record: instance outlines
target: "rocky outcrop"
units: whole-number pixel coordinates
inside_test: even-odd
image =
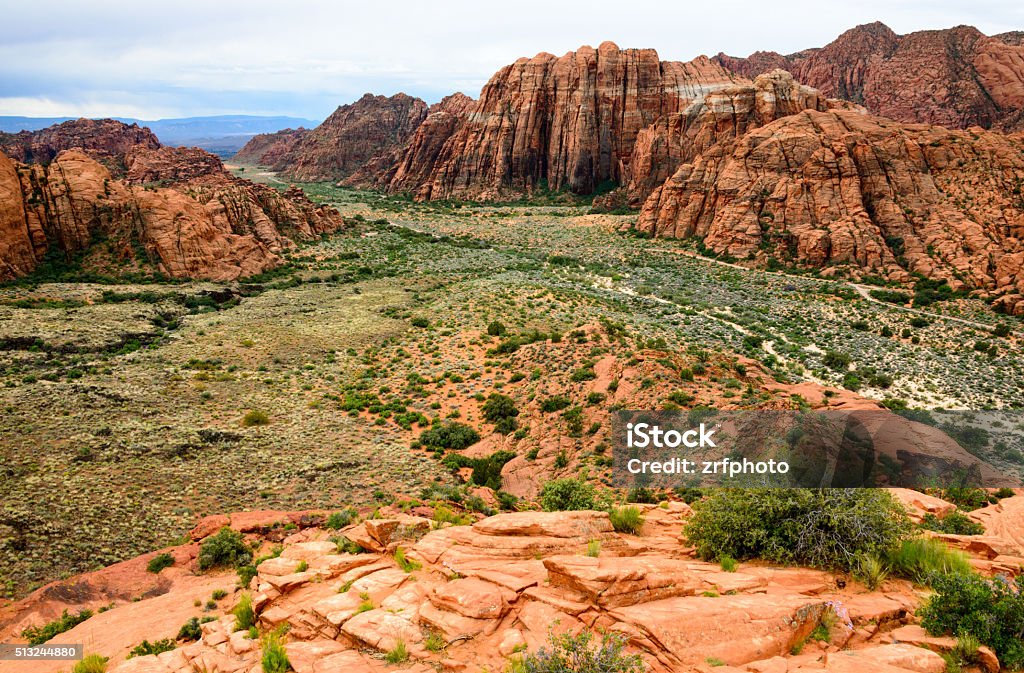
[[[808,111],[788,116],[746,134],[737,143],[721,143],[706,150],[691,163],[684,164],[645,203],[636,227],[655,236],[700,238],[711,251],[767,265],[774,260],[822,269],[826,275],[848,270],[852,275],[877,274],[894,281],[908,281],[912,274],[949,281],[953,287],[979,288],[1005,295],[1008,310],[1023,311],[1020,265],[1024,232],[1024,203],[1020,197],[1024,178],[1024,139],[981,130],[955,131],[936,126],[906,125],[852,111]]]
[[[431,106],[426,117],[405,145],[371,161],[343,182],[347,186],[387,189],[393,192],[406,192],[416,194],[422,185],[429,180],[431,172],[448,139],[464,124],[475,101],[462,93],[456,93]]]
[[[1011,33],[988,38],[975,28],[967,26],[898,35],[882,23],[872,23],[849,30],[827,46],[786,56],[770,52],[757,52],[744,60],[720,54],[714,59],[724,67],[750,77],[770,69],[782,68],[792,72],[798,81],[821,90],[824,95],[860,103],[873,113],[905,122],[923,122],[955,128],[965,128],[976,125],[986,128],[1022,129],[1019,113],[1024,103],[1024,51],[1018,35]]]
[[[77,260],[86,267],[112,272],[151,269],[175,278],[229,280],[266,271],[280,263],[279,253],[294,244],[290,237],[310,237],[341,227],[342,219],[334,209],[315,206],[298,191],[281,192],[231,177],[216,158],[200,150],[136,146],[117,159],[125,168],[127,180],[116,180],[108,169],[80,149],[62,151],[48,164],[17,164],[0,154],[0,279],[10,279],[33,272],[45,257]]]
[[[756,77],[753,83],[733,86],[709,93],[682,112],[664,116],[638,133],[631,157],[628,163],[629,173],[626,192],[629,205],[639,207],[647,196],[673,174],[680,164],[689,162],[716,143],[734,141],[749,131],[783,117],[808,109],[822,111],[836,107],[851,107],[839,101],[827,100],[819,91],[797,83],[788,72],[777,70]]]
[[[293,150],[298,142],[304,138],[310,131],[304,128],[282,130],[275,133],[259,134],[250,139],[232,158],[236,162],[272,167],[283,167],[287,158]]]
[[[689,63],[661,62],[653,49],[621,49],[607,41],[598,48],[584,47],[560,57],[545,53],[519,60],[495,74],[481,92],[480,98],[468,111],[466,120],[450,136],[439,151],[422,151],[398,171],[392,190],[414,191],[419,199],[473,198],[489,199],[508,194],[547,189],[589,194],[602,183],[623,181],[638,133],[661,116],[681,112],[710,92],[744,81],[703,57]]]
[[[605,512],[525,512],[495,515],[465,526],[438,524],[384,505],[374,518],[339,531],[345,537],[372,521],[375,529],[397,530],[399,518],[410,528],[430,530],[418,540],[392,541],[375,553],[340,554],[330,531],[320,528],[323,518],[264,512],[244,516],[266,524],[288,520],[296,524],[283,538],[281,526],[244,525],[236,516],[221,516],[192,537],[215,533],[220,524],[247,531],[248,541],[265,550],[277,544],[276,553],[265,557],[248,588],[259,630],[281,629],[290,664],[296,672],[357,673],[506,670],[510,660],[548,644],[549,635],[584,631],[618,634],[651,673],[724,667],[749,671],[859,671],[939,673],[946,667],[940,653],[955,647],[955,639],[930,636],[911,622],[922,597],[907,581],[888,579],[882,591],[870,592],[850,578],[805,568],[779,568],[744,562],[733,573],[694,558],[678,537],[691,511],[679,502],[666,506],[638,505],[646,521],[640,536],[615,533]],[[0,637],[15,642],[22,628],[83,607],[113,606],[61,635],[66,641],[88,643],[89,650],[109,657],[113,673],[185,673],[198,669],[233,671],[259,670],[262,644],[237,628],[231,609],[238,601],[237,594],[218,599],[196,642],[179,641],[170,652],[125,658],[140,641],[175,637],[182,623],[199,612],[194,600],[237,581],[234,571],[196,572],[197,543],[169,549],[174,564],[155,575],[144,570],[152,554],[49,586],[0,611]],[[60,662],[12,663],[12,673],[57,671]],[[409,660],[387,666],[380,659],[402,641]],[[826,628],[828,643],[810,634]],[[401,565],[394,556],[400,545],[406,560]]]
[[[427,104],[419,99],[400,93],[390,97],[367,94],[354,103],[340,107],[316,128],[302,134],[283,158],[274,165],[292,179],[303,181],[319,181],[344,179],[361,168],[369,161],[402,147],[427,115]]]
[[[123,158],[135,147],[154,149],[161,147],[157,137],[148,129],[134,124],[128,125],[112,119],[93,120],[84,118],[66,122],[33,132],[24,131],[16,134],[0,133],[0,151],[11,159],[24,163],[49,163],[62,151],[74,148],[85,150],[88,154],[102,163],[117,176],[124,170]]]

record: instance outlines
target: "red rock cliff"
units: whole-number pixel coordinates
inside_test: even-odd
[[[427,104],[421,100],[401,93],[391,97],[377,96],[368,93],[354,103],[340,107],[319,126],[303,134],[277,165],[292,179],[304,181],[340,180],[362,168],[366,162],[403,146],[427,115]]]
[[[540,188],[564,189],[583,194],[591,193],[602,181],[622,181],[638,132],[662,116],[680,112],[707,93],[744,81],[703,57],[689,63],[661,62],[654,50],[623,50],[607,41],[596,50],[587,46],[558,58],[545,52],[529,59],[523,58],[497,72],[483,89],[479,100],[467,111],[465,119],[437,152],[421,152],[422,160],[407,155],[407,164],[397,172],[393,189],[415,191],[421,199],[488,198]]]
[[[862,104],[872,113],[906,122],[923,122],[958,128],[979,125],[986,128],[1024,128],[1019,112],[1024,104],[1024,48],[1015,32],[995,37],[987,37],[973,27],[963,26],[945,30],[923,31],[900,36],[880,22],[852,28],[824,48],[802,52],[787,57],[770,52],[757,52],[747,59],[738,59],[720,54],[714,60],[735,72],[753,76],[768,69],[783,68],[792,72],[799,81],[820,90],[827,96],[841,98]]]
[[[982,288],[1005,296],[1002,300],[1010,310],[1024,311],[1024,275],[1019,271],[1024,254],[1024,202],[1019,194],[1024,183],[1024,138],[981,130],[953,131],[938,126],[908,125],[852,111],[837,110],[822,112],[810,110],[778,120],[746,134],[737,142],[714,145],[690,163],[683,164],[645,203],[637,225],[642,231],[665,237],[701,237],[710,250],[767,264],[771,259],[825,269],[827,273],[878,274],[896,281],[907,281],[912,273],[949,280],[954,287]]]

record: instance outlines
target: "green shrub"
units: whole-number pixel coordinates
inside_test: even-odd
[[[237,569],[238,581],[238,585],[244,588],[249,586],[252,580],[258,573],[257,568],[255,564],[247,564],[245,565],[240,565]]]
[[[430,323],[429,319],[422,317],[414,317],[411,321],[412,326],[420,328],[425,328],[429,327]]]
[[[421,444],[429,448],[440,449],[462,450],[474,444],[480,440],[479,434],[470,426],[454,421],[445,421],[429,428],[421,433],[419,437]]]
[[[394,553],[394,559],[399,566],[404,572],[409,573],[422,568],[422,564],[414,560],[407,557],[404,551],[401,547],[397,547]]]
[[[962,552],[951,549],[939,540],[928,538],[915,538],[904,540],[898,547],[887,554],[886,561],[892,573],[922,584],[929,583],[934,575],[961,574],[972,574],[973,570],[966,555]]]
[[[358,512],[352,508],[346,508],[346,509],[330,514],[325,523],[325,527],[331,530],[337,530],[346,527],[355,521],[358,517]]]
[[[182,625],[177,635],[177,640],[196,641],[200,639],[202,635],[200,620],[196,617],[192,617]]]
[[[228,527],[224,527],[215,535],[207,539],[201,544],[198,559],[199,570],[205,570],[218,567],[237,567],[250,564],[252,560],[252,555],[245,543],[242,534]]]
[[[59,618],[40,627],[28,627],[22,631],[21,636],[27,640],[30,645],[38,645],[46,642],[55,636],[65,632],[93,616],[93,612],[87,609],[80,611],[76,614],[71,614],[65,609]]]
[[[387,652],[384,659],[390,664],[397,664],[406,662],[409,658],[407,646],[402,638],[398,638],[394,648]]]
[[[571,405],[571,401],[568,397],[561,395],[557,395],[548,398],[543,401],[541,405],[542,412],[547,413],[551,413],[565,409]]]
[[[566,478],[549,481],[543,485],[540,496],[541,505],[545,511],[565,511],[592,510],[597,508],[595,491],[594,487],[581,479]]]
[[[836,371],[845,371],[853,359],[847,354],[829,350],[826,352],[822,359],[823,364],[827,367]]]
[[[71,673],[105,673],[107,665],[108,659],[98,654],[91,654],[86,656],[75,664]]]
[[[443,635],[436,631],[431,631],[424,640],[424,646],[428,651],[436,653],[442,651],[447,644]]]
[[[931,513],[927,513],[923,518],[919,526],[923,529],[951,534],[964,535],[980,535],[985,533],[985,527],[957,510],[940,519]]]
[[[511,397],[497,393],[492,393],[482,407],[483,416],[488,421],[495,424],[495,430],[502,434],[509,434],[517,428],[516,418],[520,413]]]
[[[854,577],[865,585],[869,590],[873,591],[878,588],[887,577],[889,572],[885,564],[876,556],[872,554],[861,554],[858,558],[852,570]]]
[[[498,321],[493,321],[487,325],[487,334],[491,336],[503,336],[508,332],[504,324]]]
[[[644,520],[639,508],[632,506],[627,506],[619,508],[613,508],[609,513],[614,530],[618,532],[638,535],[643,526]]]
[[[244,427],[263,426],[269,424],[270,420],[268,415],[264,412],[257,410],[251,410],[246,413],[241,422]]]
[[[155,574],[160,572],[165,568],[170,567],[174,565],[174,557],[169,553],[161,553],[151,559],[147,565],[147,571]]]
[[[275,631],[266,635],[263,640],[261,664],[263,673],[287,673],[291,667],[288,659],[287,654],[280,637]]]
[[[896,547],[911,528],[904,510],[888,492],[878,489],[720,489],[711,492],[707,498],[694,504],[695,512],[683,532],[702,558],[712,560],[727,554],[738,559],[761,558],[778,563],[798,563],[817,567],[850,569],[860,554],[879,554]]]
[[[938,495],[941,498],[956,505],[959,508],[966,511],[971,511],[986,506],[989,502],[988,492],[983,489],[975,487],[950,487],[941,490]]]
[[[646,669],[643,660],[639,655],[625,653],[626,637],[615,633],[605,633],[599,643],[593,643],[594,636],[589,630],[582,630],[577,636],[570,633],[556,634],[549,634],[549,645],[540,648],[537,652],[524,654],[522,658],[513,660],[510,669],[512,673],[641,673]]]
[[[155,655],[176,649],[176,644],[174,640],[167,638],[150,643],[148,640],[143,640],[141,643],[131,650],[127,658],[132,658],[138,656]]]
[[[634,487],[627,490],[626,501],[630,503],[656,504],[659,500],[658,495],[651,489],[647,487]]]
[[[726,572],[736,572],[739,564],[736,559],[728,555],[722,555],[718,560],[722,570]]]
[[[1013,582],[1003,577],[988,580],[974,574],[950,574],[935,576],[930,584],[936,592],[917,613],[924,628],[933,635],[955,635],[968,634],[994,650],[1003,667],[1009,670],[1018,670],[1024,667],[1024,594],[1024,578],[1019,577]]]
[[[253,607],[251,594],[246,592],[241,594],[238,604],[232,609],[232,613],[235,617],[234,631],[238,631],[247,630],[256,624],[256,617]]]

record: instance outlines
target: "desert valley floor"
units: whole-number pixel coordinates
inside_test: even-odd
[[[589,214],[589,203],[560,199],[492,205],[424,204],[321,184],[302,185],[312,199],[338,207],[347,227],[290,252],[286,267],[239,283],[180,282],[165,284],[10,284],[0,289],[0,485],[5,495],[0,521],[0,591],[13,599],[48,581],[97,568],[179,541],[201,515],[250,509],[296,510],[372,503],[451,484],[454,476],[415,440],[437,416],[467,422],[484,436],[473,456],[512,451],[505,489],[519,496],[535,495],[541,478],[588,473],[608,480],[610,409],[668,407],[676,403],[786,408],[839,404],[855,390],[862,396],[922,408],[1003,408],[1024,406],[1019,320],[996,314],[981,300],[965,298],[937,302],[918,312],[875,299],[870,286],[825,278],[750,270],[700,256],[685,241],[651,240],[624,232],[632,215]],[[480,408],[494,391],[512,396],[521,410],[516,433],[492,435]],[[1015,474],[1024,460],[1015,450],[985,458]],[[275,186],[275,174],[239,165],[234,172]],[[567,412],[552,413],[543,402],[565,396]]]

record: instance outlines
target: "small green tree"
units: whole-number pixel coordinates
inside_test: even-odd
[[[224,527],[215,535],[204,540],[200,547],[198,562],[200,570],[205,570],[217,567],[235,567],[247,565],[252,561],[252,553],[246,545],[242,534],[228,527]]]
[[[545,511],[566,511],[589,510],[597,509],[597,500],[594,487],[581,479],[566,478],[549,481],[543,485],[540,496],[541,505]]]

